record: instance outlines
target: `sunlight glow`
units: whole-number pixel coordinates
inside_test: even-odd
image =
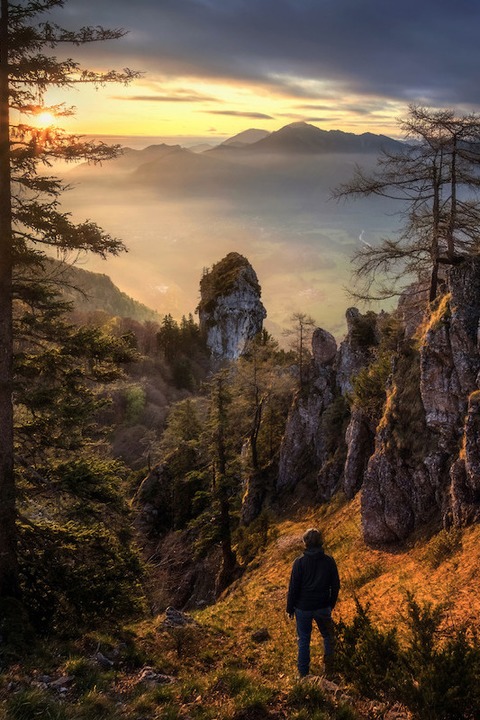
[[[50,112],[46,111],[40,113],[35,119],[37,127],[46,128],[52,126],[55,122],[55,116]]]

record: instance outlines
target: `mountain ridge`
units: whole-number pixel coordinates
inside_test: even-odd
[[[289,124],[272,133],[266,137],[249,146],[249,151],[276,152],[280,151],[287,152],[309,152],[313,153],[330,152],[377,152],[382,149],[397,148],[401,146],[400,142],[386,136],[367,132],[359,135],[338,130],[324,130],[308,123],[300,121]]]

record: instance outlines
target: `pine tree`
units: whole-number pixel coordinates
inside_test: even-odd
[[[85,27],[73,32],[50,22],[38,22],[39,17],[50,10],[63,7],[64,0],[28,0],[18,3],[1,0],[0,35],[0,425],[2,436],[0,447],[0,597],[19,595],[16,549],[13,408],[12,397],[14,386],[14,318],[21,304],[37,305],[43,292],[42,285],[38,281],[48,249],[64,256],[85,251],[95,252],[103,257],[121,252],[124,248],[122,242],[105,233],[92,221],[75,224],[68,214],[59,209],[59,197],[66,188],[59,178],[40,173],[56,159],[71,161],[83,159],[98,162],[115,156],[120,151],[120,147],[91,142],[56,129],[40,130],[21,122],[12,123],[11,117],[28,117],[47,110],[61,116],[71,114],[73,110],[62,105],[51,108],[42,108],[42,100],[48,87],[66,88],[81,83],[92,83],[99,86],[109,82],[129,82],[138,75],[131,70],[98,72],[85,69],[72,59],[60,60],[48,54],[49,50],[65,43],[76,45],[118,38],[124,34],[123,30]],[[52,309],[58,300],[51,296]]]

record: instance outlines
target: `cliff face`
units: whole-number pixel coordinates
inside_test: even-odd
[[[281,489],[295,486],[304,479],[314,470],[318,471],[326,460],[326,440],[321,421],[322,416],[334,400],[336,391],[333,363],[337,352],[337,345],[333,336],[317,327],[312,338],[313,356],[312,366],[310,372],[311,379],[308,392],[302,390],[298,392],[289,414],[281,448],[277,488]]]
[[[348,334],[338,351],[329,355],[318,362],[310,389],[299,394],[291,411],[284,439],[278,484],[279,488],[295,485],[310,474],[317,473],[319,496],[322,500],[341,488],[349,498],[361,489],[363,533],[367,542],[373,545],[398,542],[429,521],[443,521],[444,526],[480,521],[480,260],[474,259],[453,268],[449,273],[447,291],[436,308],[412,337],[418,318],[405,323],[403,338],[392,353],[388,379],[384,385],[386,401],[375,423],[361,405],[354,404],[346,431],[342,436],[337,425],[336,452],[331,445],[332,421],[340,398],[352,390],[351,379],[364,368],[373,368],[377,358],[383,317],[368,313],[363,316],[353,309],[347,312]],[[404,297],[400,309],[404,316]]]
[[[203,277],[200,283],[201,300],[198,308],[201,331],[205,333],[207,344],[214,358],[219,359],[234,360],[241,356],[248,341],[261,331],[266,312],[260,299],[261,291],[256,274],[249,262],[242,256],[237,253],[229,253],[224,259],[214,265]]]
[[[365,540],[373,544],[402,540],[431,518],[443,518],[444,524],[462,524],[478,517],[480,494],[480,480],[478,461],[478,437],[477,396],[480,361],[478,338],[480,315],[480,261],[472,260],[452,269],[448,278],[448,293],[440,300],[438,308],[429,319],[420,340],[419,352],[410,350],[410,357],[403,355],[393,376],[393,383],[382,421],[377,432],[375,452],[370,461],[363,482],[362,509]]]
[[[298,392],[289,414],[281,449],[277,489],[293,487],[304,480],[315,476],[317,497],[324,500],[329,498],[343,485],[345,460],[347,449],[344,438],[348,412],[345,394],[351,391],[351,377],[357,374],[371,359],[372,348],[376,343],[376,328],[377,316],[373,313],[361,314],[356,308],[350,308],[346,313],[348,333],[338,350],[334,336],[318,327],[312,337],[313,360],[310,370],[310,381],[307,388],[303,388]],[[351,458],[350,463],[365,463],[362,458],[355,461]]]

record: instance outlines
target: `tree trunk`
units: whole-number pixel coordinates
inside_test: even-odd
[[[457,215],[457,169],[456,165],[457,161],[457,136],[454,134],[452,142],[453,144],[451,154],[451,193],[450,204],[451,202],[449,221],[447,231],[447,257],[449,261],[453,263],[455,254],[455,234]]]
[[[216,400],[217,408],[216,454],[215,483],[217,496],[220,506],[219,530],[222,552],[222,565],[216,580],[215,595],[219,596],[233,580],[235,569],[237,565],[235,553],[232,549],[231,538],[230,506],[228,497],[227,480],[227,452],[226,448],[227,414],[226,408],[227,400],[225,393],[224,379],[220,375],[217,379],[217,396]]]
[[[432,267],[430,286],[429,302],[433,302],[436,298],[438,286],[439,250],[440,214],[440,186],[443,163],[442,153],[440,153],[440,168],[436,166],[437,158],[433,165],[433,189],[434,193],[432,213],[433,213],[433,231],[431,251]]]
[[[19,595],[16,544],[16,521],[13,449],[13,333],[12,310],[12,275],[13,269],[11,188],[9,122],[9,78],[8,55],[8,0],[1,0],[0,37],[0,435],[1,439],[0,448],[0,597],[15,596]]]

